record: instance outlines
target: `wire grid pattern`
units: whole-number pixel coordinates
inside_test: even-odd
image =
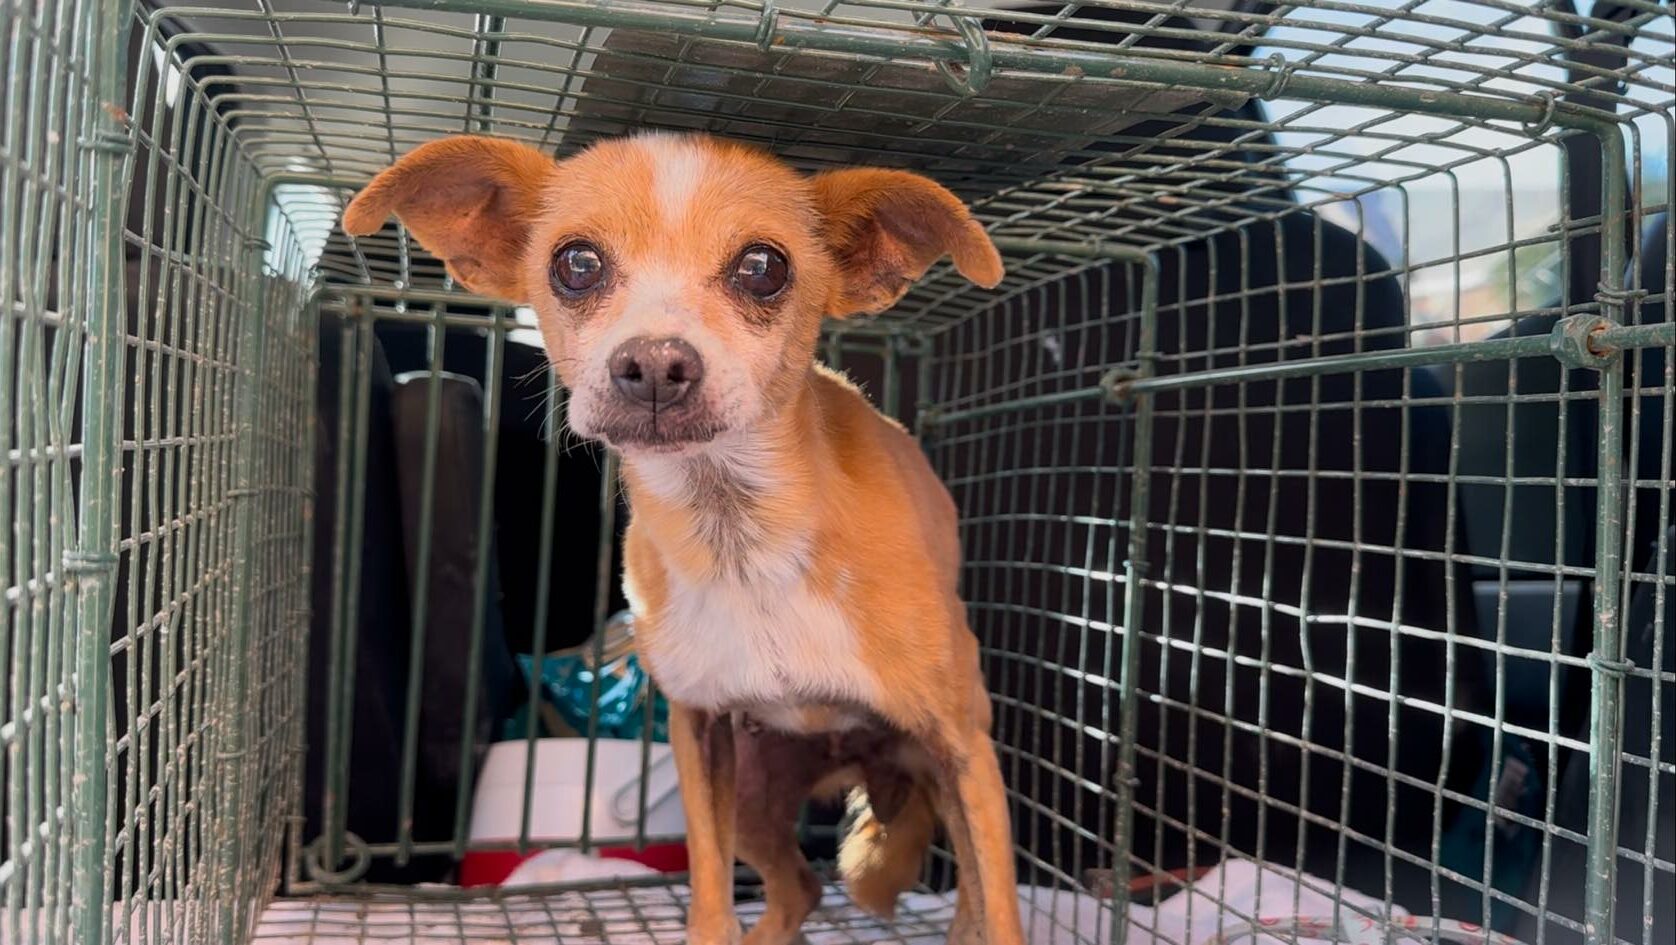
[[[1128,854],[1140,876],[1177,881],[1238,853],[1334,890],[1357,889],[1394,906],[1517,931],[1525,941],[1567,941],[1585,922],[1573,887],[1589,828],[1556,807],[1557,783],[1547,781],[1537,805],[1517,807],[1461,775],[1488,754],[1491,785],[1525,761],[1503,760],[1502,741],[1522,740],[1547,773],[1587,768],[1588,727],[1561,717],[1560,678],[1599,666],[1572,642],[1552,585],[1595,577],[1590,567],[1541,555],[1593,524],[1595,481],[1574,474],[1550,451],[1545,476],[1512,467],[1514,434],[1541,443],[1542,429],[1506,430],[1507,469],[1477,470],[1461,429],[1484,435],[1483,412],[1548,422],[1562,438],[1598,393],[1567,390],[1548,359],[1500,364],[1499,391],[1456,366],[1416,371],[1374,370],[1237,383],[1216,373],[1383,346],[1377,333],[1342,330],[1390,318],[1389,271],[1291,285],[1274,263],[1289,240],[1260,232],[1160,253],[1156,353],[1145,358],[1137,340],[1146,274],[1133,264],[1088,270],[1000,299],[993,310],[934,336],[934,403],[962,406],[929,416],[931,456],[962,508],[966,598],[984,649],[1025,873],[1052,884],[1087,882],[1083,872]],[[1640,590],[1651,644],[1632,673],[1644,689],[1625,726],[1654,734],[1623,761],[1652,807],[1669,802],[1671,761],[1656,739],[1676,681],[1661,653],[1663,577],[1630,575],[1624,593]],[[1676,877],[1668,831],[1642,819],[1620,844],[1618,868],[1637,877],[1619,903],[1619,933],[1628,942],[1654,939],[1652,904]],[[1158,395],[1152,409],[1143,541],[1134,542],[1137,417],[1104,397],[1077,396],[1109,368],[1147,364],[1161,377],[1204,376]],[[1513,515],[1490,520],[1501,554],[1480,558],[1456,536],[1464,502],[1529,506],[1531,493],[1547,504],[1577,503],[1585,518],[1550,523],[1548,549],[1516,540]],[[1541,868],[1509,885],[1495,878],[1495,847],[1486,837],[1480,859],[1448,851],[1462,809],[1493,818]],[[1533,580],[1556,602],[1535,645],[1511,641],[1507,586]],[[1113,703],[1121,679],[1133,679],[1134,793],[1110,773],[1123,736]],[[1530,681],[1530,665],[1551,697],[1546,718],[1508,718],[1507,687]],[[1480,567],[1502,592],[1482,627],[1468,608]],[[1126,630],[1124,608],[1133,576],[1144,586],[1142,624]],[[1665,564],[1669,538],[1654,527],[1639,559]],[[1280,902],[1248,916],[1211,893],[1225,913],[1250,921],[1290,911]],[[1668,480],[1645,477],[1643,503],[1667,502]],[[1661,406],[1670,389],[1661,378],[1630,403]],[[1228,276],[1271,289],[1218,295]],[[1658,435],[1649,440],[1653,466],[1670,461]],[[1139,645],[1122,667],[1118,637]],[[1321,258],[1306,253],[1299,264],[1320,274]],[[1133,802],[1134,826],[1119,827],[1126,802]]]
[[[684,886],[627,882],[579,889],[508,891],[465,899],[416,897],[408,891],[374,889],[356,896],[278,901],[269,909],[253,941],[262,945],[368,945],[398,942],[518,942],[530,945],[581,945],[585,943],[621,943],[625,945],[671,945],[684,941],[688,891]],[[861,913],[835,889],[829,888],[820,908],[805,927],[804,936],[813,945],[910,945],[944,941],[951,905],[946,899],[916,895],[892,923]],[[740,906],[747,923],[761,913],[759,900]]]
[[[5,122],[0,137],[0,360],[0,520],[0,565],[6,600],[0,619],[0,648],[8,667],[0,686],[0,738],[4,743],[0,838],[0,936],[17,942],[35,926],[62,923],[69,912],[68,883],[74,863],[68,838],[74,788],[63,760],[73,755],[76,725],[69,700],[77,659],[74,584],[66,576],[66,553],[78,547],[74,478],[82,447],[73,407],[80,376],[87,286],[78,276],[77,264],[93,195],[72,174],[80,156],[74,143],[84,126],[92,85],[78,7],[28,12],[9,5],[0,12],[6,42],[0,54]],[[33,95],[39,97],[31,109],[21,107]]]
[[[1292,206],[1400,198],[1415,186],[1499,172],[1508,195],[1531,174],[1552,174],[1553,141],[1610,111],[1640,136],[1669,137],[1668,98],[1675,93],[1667,16],[1656,4],[1632,3],[1615,19],[1588,19],[1557,5],[1443,3],[1292,5],[1242,15],[1189,3],[1047,4],[1025,10],[982,11],[991,51],[984,96],[964,99],[931,70],[847,51],[842,29],[864,29],[934,58],[967,59],[944,4],[914,3],[618,4],[595,17],[579,5],[549,4],[520,21],[483,6],[475,17],[375,7],[355,16],[306,4],[191,10],[192,38],[224,45],[240,79],[216,81],[209,91],[242,119],[241,134],[268,174],[354,187],[407,149],[438,134],[477,131],[521,138],[563,155],[599,138],[649,126],[701,129],[759,142],[803,165],[867,162],[929,169],[975,203],[1000,236],[1110,239],[1150,247],[1285,212]],[[333,234],[323,268],[330,278],[436,287],[444,276],[395,230],[355,243]],[[1554,249],[1556,238],[1516,219],[1509,199],[1505,234],[1405,241],[1399,265],[1430,271]],[[983,297],[943,277],[919,288],[893,317],[942,320],[984,304]],[[1246,67],[1213,90],[1168,70],[1188,60]],[[1361,82],[1363,102],[1288,95],[1311,82]],[[764,29],[766,52],[711,41]],[[1240,106],[1256,95],[1278,103],[1263,115]],[[1588,60],[1569,73],[1555,62],[1573,52]],[[354,134],[371,115],[379,116],[376,134]],[[639,30],[603,25],[634,14]],[[1436,321],[1477,317],[1445,312]]]
[[[264,182],[232,137],[226,116],[197,89],[184,89],[168,71],[148,67],[152,48],[142,40],[129,48],[135,72],[128,126],[132,136],[123,176],[132,186],[124,237],[126,327],[121,392],[121,533],[111,646],[113,702],[107,855],[111,933],[136,942],[244,936],[256,918],[253,908],[278,879],[284,834],[272,826],[291,817],[299,779],[301,650],[308,604],[307,517],[312,419],[313,329],[303,305],[296,227],[264,205]]]
[[[300,651],[307,601],[308,444],[312,428],[313,329],[303,305],[296,228],[264,205],[264,182],[232,138],[226,116],[197,89],[182,89],[167,70],[147,69],[150,47],[135,43],[131,155],[123,170],[132,187],[125,233],[126,307],[120,498],[122,517],[112,645],[111,804],[107,847],[112,933],[137,942],[243,936],[256,918],[253,907],[277,880],[284,836],[272,824],[290,818],[298,783]]]
[[[1011,796],[1023,878],[1044,887],[1086,889],[1091,871],[1110,870],[1119,860],[1120,795],[1113,779],[1119,756],[1122,592],[1114,577],[1126,555],[1121,524],[1129,517],[1126,463],[1133,447],[1131,430],[1110,420],[1118,411],[1098,401],[1006,412],[962,423],[937,424],[930,434],[929,453],[960,507],[965,568],[961,585],[973,626],[983,646],[985,675],[996,707],[995,735]],[[967,320],[934,351],[936,386],[925,395],[930,402],[960,404],[977,391],[992,391],[1002,403],[1078,387],[1087,376],[1133,360],[1138,341],[1139,285],[1127,284],[1107,266],[1021,290],[997,304],[994,316]],[[1101,941],[1096,928],[1070,941]],[[1051,910],[1054,904],[1029,901],[1027,911]]]
[[[329,637],[332,650],[322,684],[334,694],[321,731],[328,759],[316,836],[309,835],[306,859],[293,860],[291,882],[336,882],[331,875],[353,858],[381,858],[404,867],[415,858],[464,855],[474,782],[471,764],[461,764],[448,786],[448,810],[420,812],[421,700],[438,697],[423,668],[448,661],[482,660],[489,576],[495,533],[508,527],[498,515],[529,501],[496,479],[504,440],[518,440],[504,456],[530,458],[516,448],[537,440],[541,501],[536,521],[552,523],[560,516],[557,486],[564,435],[559,404],[541,352],[510,340],[522,331],[506,309],[453,305],[447,295],[414,305],[409,293],[326,293],[318,302],[323,335],[336,335],[335,434],[327,454],[333,461],[330,554],[333,565],[330,614],[316,614],[316,632]],[[399,601],[370,599],[352,564],[379,499],[372,492],[399,485],[374,478],[371,442],[390,436],[388,416],[374,415],[374,398],[400,399],[421,417],[402,456],[400,484],[414,489],[415,533],[409,534],[416,570]],[[347,762],[354,747],[357,663],[354,639],[367,617],[404,624],[400,649],[407,665],[422,667],[407,676],[395,771],[371,787],[352,782]],[[610,523],[602,527],[607,542],[566,554],[551,524],[541,527],[533,573],[545,581],[555,557],[584,557],[587,573],[614,574]],[[344,822],[356,792],[393,795],[389,835],[360,837],[350,833]],[[435,616],[439,599],[461,595],[471,598],[467,652],[434,653],[454,614]],[[546,608],[576,616],[563,600],[548,604],[543,592],[541,610],[526,628],[532,659],[552,650]],[[486,458],[464,478],[444,479],[463,449]],[[419,364],[406,364],[392,386],[388,374],[404,348],[419,353]],[[438,524],[444,505],[465,509],[469,520]],[[527,849],[532,797],[525,796],[521,849]],[[611,477],[601,476],[602,501],[615,500]],[[605,620],[597,610],[584,618],[589,632]],[[447,496],[449,488],[472,490],[470,497]],[[462,546],[465,557],[438,563]],[[467,694],[473,706],[473,720],[483,703]],[[468,751],[468,740],[446,750]]]
[[[1620,924],[1636,911],[1649,912],[1676,870],[1676,836],[1656,823],[1660,806],[1672,804],[1671,791],[1676,782],[1676,739],[1671,736],[1672,719],[1676,719],[1676,679],[1671,608],[1676,571],[1672,561],[1676,540],[1668,531],[1649,536],[1671,517],[1673,419],[1676,415],[1676,380],[1669,348],[1635,352],[1626,365],[1625,387],[1628,392],[1626,519],[1632,524],[1621,607],[1643,628],[1628,641],[1625,718],[1649,718],[1648,735],[1622,748],[1627,802],[1646,812],[1644,822],[1637,813],[1627,814],[1629,829],[1620,831],[1616,853],[1620,874],[1634,879],[1618,902]],[[1662,246],[1655,240],[1646,240],[1628,283],[1629,291],[1648,293],[1632,300],[1634,324],[1650,322],[1676,314],[1676,230],[1667,226]]]
[[[106,825],[111,935],[159,942],[239,935],[266,895],[297,784],[297,672],[308,555],[305,446],[314,332],[301,287],[311,277],[359,284],[400,308],[457,297],[400,228],[351,242],[333,231],[346,192],[416,143],[463,130],[517,136],[560,154],[638,127],[700,128],[762,143],[802,166],[863,162],[925,169],[969,199],[1012,255],[999,297],[938,272],[883,321],[845,325],[843,335],[886,333],[920,347],[919,415],[965,515],[974,624],[984,637],[1026,874],[1061,889],[1087,886],[1090,868],[1173,876],[1237,848],[1399,901],[1513,913],[1528,941],[1562,940],[1585,924],[1549,878],[1572,850],[1611,842],[1562,811],[1550,781],[1534,816],[1451,779],[1448,757],[1476,735],[1523,738],[1551,771],[1592,747],[1572,718],[1507,719],[1503,693],[1524,663],[1555,693],[1576,673],[1619,695],[1584,708],[1647,706],[1657,727],[1668,714],[1668,537],[1636,530],[1640,551],[1560,548],[1600,520],[1668,523],[1669,335],[1623,335],[1625,370],[1540,372],[1542,345],[1454,350],[1404,362],[1413,344],[1471,342],[1510,323],[1601,312],[1633,327],[1670,296],[1671,244],[1625,248],[1645,218],[1671,207],[1649,162],[1672,139],[1672,17],[1659,3],[1633,0],[1598,18],[1561,3],[1305,3],[1248,7],[1143,0],[981,11],[982,40],[963,7],[927,2],[424,3],[426,9],[257,0],[137,7],[129,108],[97,110],[83,47],[126,4],[6,6],[7,108],[5,259],[9,388],[69,392],[86,370],[105,413],[50,396],[10,426],[13,462],[5,885],[13,941],[36,919],[62,936],[72,857],[49,841],[60,817]],[[80,747],[50,698],[97,633],[98,595],[54,588],[65,550],[97,553],[70,526],[89,509],[109,512],[116,563],[106,814],[79,803],[49,756]],[[1658,735],[1641,744],[1594,736],[1653,797],[1640,838],[1618,834],[1617,869],[1655,877],[1620,906],[1617,940],[1654,942],[1647,916],[1674,867],[1655,825],[1673,763]],[[1538,837],[1543,878],[1532,898],[1494,886],[1494,841],[1476,867],[1438,867],[1454,809],[1488,811]],[[1597,583],[1629,613],[1649,609],[1650,655],[1627,663],[1563,640],[1565,589]],[[97,164],[100,112],[127,132],[122,178],[137,187],[125,229],[100,223],[96,174],[70,177],[75,161]],[[1569,167],[1593,150],[1606,164],[1595,209],[1528,209],[1520,182]],[[1619,465],[1574,469],[1586,405],[1623,404]],[[114,421],[120,479],[79,492],[77,425]],[[82,362],[83,312],[122,282],[123,355]],[[1144,351],[1144,266],[1090,264],[1090,243],[1150,249],[1159,276],[1158,351]],[[1515,643],[1510,588],[1536,580],[1556,588],[1547,641]],[[100,280],[93,245],[33,234],[80,230],[118,233],[130,271]],[[1402,207],[1382,257],[1333,244],[1320,218],[1377,243],[1381,200]],[[1110,367],[1185,384],[1146,387],[1129,407],[1104,402]],[[1519,540],[1532,493],[1550,498],[1552,555]],[[1305,296],[1299,330],[1253,338],[1258,312]],[[1501,591],[1476,638],[1461,633],[1477,584]],[[1543,293],[1528,284],[1533,256],[1586,293]],[[1447,533],[1425,538],[1407,507],[1437,495]],[[1515,436],[1560,444],[1533,468],[1511,449]],[[1283,363],[1297,372],[1252,381],[1218,373]],[[1465,677],[1484,672],[1495,699],[1469,705]],[[1417,288],[1442,278],[1441,309],[1421,313]],[[1462,434],[1466,419],[1498,416],[1497,435]],[[1488,173],[1489,213],[1462,196]],[[1267,286],[1240,275],[1261,262],[1280,272]],[[1325,862],[1310,858],[1322,833],[1339,835]],[[1342,464],[1322,459],[1339,437],[1354,445]],[[1130,748],[1138,786],[1112,775]],[[1468,375],[1486,357],[1505,365],[1500,376]],[[1150,561],[1138,596],[1123,570]],[[1597,294],[1589,241],[1605,263]],[[1216,312],[1214,338],[1191,327]],[[458,855],[459,829],[436,849]]]
[[[7,450],[3,560],[7,569],[5,847],[0,863],[5,941],[183,941],[250,928],[253,905],[276,881],[283,831],[295,793],[298,616],[307,610],[297,593],[307,486],[295,461],[307,443],[311,366],[297,270],[263,269],[266,253],[298,255],[283,223],[265,244],[261,181],[202,100],[144,81],[121,92],[129,10],[115,3],[6,5],[4,192],[0,239]],[[111,196],[130,193],[126,222]]]

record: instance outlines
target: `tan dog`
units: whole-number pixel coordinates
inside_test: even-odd
[[[884,311],[945,254],[970,281],[992,288],[1004,274],[998,251],[958,199],[936,183],[903,171],[852,168],[804,176],[762,152],[704,137],[651,134],[601,143],[561,163],[512,141],[462,137],[425,144],[376,177],[346,209],[344,229],[356,235],[375,233],[392,213],[470,289],[535,308],[551,361],[570,392],[570,426],[620,451],[632,516],[625,547],[625,580],[642,657],[672,704],[671,730],[689,832],[692,896],[688,942],[715,945],[739,941],[732,882],[735,855],[762,874],[768,911],[744,941],[756,945],[791,943],[821,890],[796,841],[795,816],[810,793],[850,790],[856,823],[843,844],[839,866],[857,903],[886,916],[917,878],[940,815],[958,858],[960,895],[952,941],[1022,944],[1006,796],[990,734],[991,709],[958,587],[957,510],[913,439],[813,358],[823,318]]]

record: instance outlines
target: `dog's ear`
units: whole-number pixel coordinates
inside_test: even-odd
[[[512,141],[474,136],[457,136],[430,142],[417,148],[377,175],[349,204],[343,216],[344,230],[357,237],[377,232],[393,211],[424,248],[443,260],[451,276],[472,291],[511,302],[527,302],[519,267],[533,222],[541,210],[541,188],[556,167],[554,160],[529,146]]]
[[[961,275],[984,288],[994,287],[1004,274],[1001,258],[987,234],[960,200],[942,186],[917,174],[897,170],[859,168],[817,173],[811,180],[825,223],[825,237],[838,265],[840,283],[834,290],[830,316],[882,313],[896,303],[932,264],[948,254]]]

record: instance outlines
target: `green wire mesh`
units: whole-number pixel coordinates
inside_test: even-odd
[[[495,493],[497,438],[517,418],[502,382],[533,342],[527,315],[462,294],[398,226],[355,240],[336,228],[346,195],[415,144],[462,131],[519,137],[559,156],[640,127],[704,130],[760,144],[803,168],[860,162],[923,170],[967,198],[1007,254],[1008,280],[990,293],[939,270],[885,317],[830,326],[822,353],[917,431],[961,508],[965,591],[993,695],[1030,921],[1061,942],[1170,938],[1142,908],[1233,855],[1311,880],[1339,906],[1334,925],[1400,937],[1391,910],[1463,919],[1532,944],[1666,941],[1676,879],[1669,639],[1673,240],[1648,225],[1672,211],[1668,163],[1676,144],[1676,22],[1665,2],[1107,0],[1103,2],[408,0],[402,2],[7,0],[0,8],[0,416],[4,680],[0,682],[0,942],[645,941],[671,932],[684,895],[678,884],[526,893],[509,899],[382,888],[364,882],[370,867],[536,845],[527,789],[516,843],[469,841],[470,749],[463,741],[454,808],[412,826],[425,681],[412,675],[400,703],[398,769],[380,786],[401,825],[387,837],[349,831],[359,621],[390,609],[409,659],[423,659],[437,591],[419,582],[400,603],[364,598],[369,417],[380,336],[403,327],[422,340],[419,562],[432,560],[432,492],[457,460],[441,440],[440,392],[458,363],[480,376],[483,463],[472,547],[488,545],[496,501],[540,508],[539,572],[574,559],[598,582],[586,627],[606,625],[619,503],[605,459],[589,529],[553,522],[576,448],[562,433],[562,393],[538,375],[541,499]],[[492,579],[480,554],[467,576],[469,658],[480,659]],[[1212,888],[1195,907],[1247,922],[1296,910]],[[833,906],[814,941],[878,941],[888,933]],[[563,594],[542,582],[524,645],[542,655]],[[899,940],[935,940],[946,917],[916,909],[894,931]],[[631,837],[574,837],[574,846],[649,842],[645,789]],[[1092,901],[1092,919],[1062,920],[1075,895]],[[326,717],[309,729],[310,694],[325,691]],[[940,850],[927,887],[948,878]]]

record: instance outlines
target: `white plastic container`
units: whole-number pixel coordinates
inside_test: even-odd
[[[640,740],[598,739],[596,745],[590,839],[592,845],[633,844],[637,836],[643,756],[646,760],[646,839],[683,838],[685,829],[672,756],[668,744],[652,744],[648,756]],[[588,787],[587,739],[551,738],[535,742],[535,773],[530,810],[530,840],[536,846],[579,841]],[[528,745],[524,740],[493,744],[477,781],[469,838],[475,843],[516,843],[521,831]]]

